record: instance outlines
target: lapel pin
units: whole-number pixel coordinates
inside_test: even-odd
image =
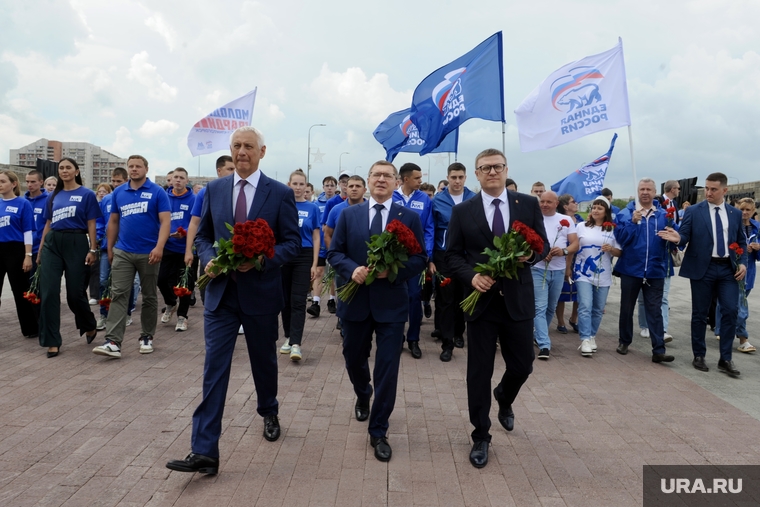
[[[519,204],[519,202],[516,198],[515,203],[515,204]]]

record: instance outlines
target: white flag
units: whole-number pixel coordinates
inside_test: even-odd
[[[566,65],[555,71],[527,96],[515,111],[520,140],[521,151],[526,152],[546,149],[578,139],[586,135],[631,124],[622,43],[620,38],[618,45],[607,51]]]
[[[237,128],[250,125],[257,91],[256,87],[254,90],[239,98],[215,110],[200,120],[191,128],[187,140],[188,146],[193,156],[211,153],[222,150],[229,149],[230,136]]]

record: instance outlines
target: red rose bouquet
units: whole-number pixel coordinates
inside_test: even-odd
[[[180,238],[183,238],[187,236],[187,230],[183,229],[185,228],[181,226],[179,226],[175,232],[175,233],[179,235]]]
[[[419,285],[423,286],[427,283],[433,281],[433,275],[431,275],[429,269],[425,268],[420,275],[419,281]],[[443,276],[440,272],[436,271],[434,276],[436,281],[440,287],[445,287],[451,283],[451,279]]]
[[[104,307],[106,311],[110,310],[110,305],[112,300],[111,293],[111,275],[109,272],[109,276],[106,282],[105,288],[101,297],[101,298],[98,302],[100,306]]]
[[[494,279],[504,277],[511,279],[517,276],[517,269],[523,267],[523,262],[517,261],[519,257],[528,256],[532,251],[540,254],[544,248],[544,241],[535,231],[523,223],[515,220],[510,230],[500,237],[496,236],[493,241],[495,249],[487,248],[481,253],[488,256],[488,261],[484,263],[478,263],[474,269],[477,273],[489,276]],[[474,290],[460,305],[464,312],[472,314],[482,294],[479,290]]]
[[[274,233],[267,222],[260,218],[255,220],[249,220],[244,223],[238,223],[233,226],[225,224],[232,234],[230,239],[221,238],[213,244],[219,253],[213,260],[213,265],[209,270],[216,275],[234,272],[242,264],[249,261],[253,263],[255,270],[263,270],[263,257],[270,258],[274,257],[275,238]],[[207,286],[211,278],[207,273],[198,279],[197,285],[201,290]]]
[[[179,281],[178,285],[173,287],[174,294],[178,297],[191,296],[192,292],[189,288],[189,284],[190,266],[187,266],[183,271]]]
[[[367,265],[370,270],[364,284],[369,285],[374,281],[378,274],[388,270],[388,281],[394,282],[400,269],[404,267],[404,263],[408,261],[409,256],[421,253],[422,249],[413,232],[399,220],[394,219],[387,225],[386,230],[379,235],[373,235],[368,243]],[[352,280],[339,288],[338,296],[341,301],[350,302],[360,285]]]
[[[40,295],[39,283],[40,269],[37,269],[32,277],[29,290],[23,293],[23,298],[27,300],[32,304],[37,305],[41,303]]]
[[[735,253],[736,257],[735,264],[737,273],[739,268],[740,263],[740,259],[744,252],[744,250],[740,247],[738,243],[734,242],[729,245],[729,249]],[[736,281],[738,282],[741,300],[743,307],[747,306],[746,292],[745,287],[745,279]]]

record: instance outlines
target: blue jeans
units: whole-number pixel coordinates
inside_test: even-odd
[[[601,323],[609,291],[609,287],[597,287],[590,283],[581,281],[576,284],[578,304],[578,321],[580,340],[589,339],[596,336]]]
[[[554,316],[557,304],[561,293],[564,280],[564,270],[555,270],[531,269],[534,285],[535,308],[534,327],[534,338],[538,344],[539,349],[551,349],[551,342],[548,333],[549,326]],[[544,281],[544,274],[547,275]]]
[[[662,311],[663,329],[667,333],[669,321],[669,305],[668,296],[671,283],[671,278],[666,276],[663,288],[662,305]],[[650,328],[647,322],[646,311],[644,301],[643,291],[639,293],[637,302],[638,306],[638,318],[639,326],[642,330]]]
[[[736,337],[748,338],[748,332],[746,328],[746,322],[748,318],[748,305],[744,305],[740,292],[739,296],[738,309],[736,324],[736,329],[735,333]],[[714,331],[716,336],[720,336],[721,309],[719,301],[716,306],[715,325]],[[751,290],[745,290],[745,298],[749,297]]]

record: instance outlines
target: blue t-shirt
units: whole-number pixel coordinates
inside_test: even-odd
[[[340,203],[345,201],[348,198],[344,198],[339,194],[337,194],[328,200],[322,213],[321,220],[321,224],[325,225],[328,217],[332,208]]]
[[[34,219],[32,205],[25,199],[18,196],[13,199],[7,200],[0,200],[0,242],[24,242],[24,232],[30,232],[34,230]]]
[[[302,248],[313,248],[313,230],[320,230],[319,217],[319,210],[317,205],[311,202],[305,201],[303,202],[296,202],[299,220],[299,228],[302,240],[301,243]]]
[[[30,197],[28,190],[25,195],[26,200],[29,201],[32,207],[34,216],[33,241],[33,254],[38,253],[43,231],[46,224],[43,215],[50,194],[42,188],[41,194],[36,197]]]
[[[187,232],[191,217],[191,211],[194,207],[196,196],[189,187],[185,193],[180,196],[174,195],[171,187],[167,192],[171,208],[171,227],[170,232],[174,234],[181,225]],[[179,253],[185,253],[186,237],[178,238],[169,237],[166,244],[166,249],[172,252]]]
[[[171,211],[168,194],[163,188],[146,178],[145,183],[136,190],[131,188],[130,181],[117,188],[113,193],[111,214],[119,214],[119,229],[117,241],[114,247],[135,254],[149,254],[156,246],[160,229],[159,213]]]
[[[100,247],[103,252],[107,251],[107,230],[110,219],[112,204],[113,193],[106,194],[100,202],[100,206],[103,217],[102,220],[103,225],[102,230],[99,228],[97,229],[98,239]],[[99,219],[97,223],[102,222]]]
[[[44,209],[43,216],[45,221],[51,220],[51,230],[88,230],[88,221],[96,219],[102,215],[96,195],[93,191],[86,187],[82,186],[72,191],[61,190],[52,197],[52,207],[49,199]]]
[[[206,191],[207,187],[203,187],[195,196],[194,204],[191,210],[191,215],[196,217],[200,217],[201,215],[204,198]]]

